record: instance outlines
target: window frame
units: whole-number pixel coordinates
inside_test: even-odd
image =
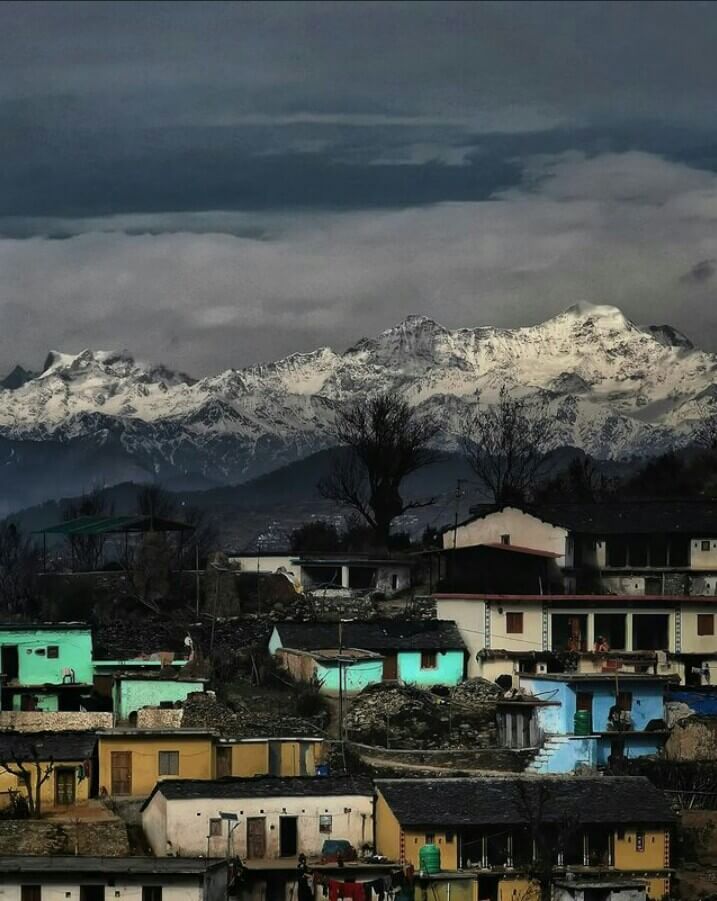
[[[714,613],[698,613],[696,627],[698,637],[713,636],[715,635],[715,630]]]
[[[711,541],[709,540],[701,540],[701,546],[700,548],[701,552],[709,552],[711,549]]]
[[[524,611],[506,611],[506,634],[524,634]],[[515,628],[516,623],[519,623],[519,628]]]
[[[158,776],[179,776],[180,760],[179,750],[160,750],[158,753]],[[171,766],[168,772],[163,767],[163,760],[166,761],[168,759],[176,762],[176,770],[175,772]]]
[[[217,817],[213,817],[209,819],[209,837],[217,837],[223,835],[223,827],[222,829],[223,820]]]
[[[60,654],[60,650],[59,645],[51,645],[47,647],[47,659],[59,659]]]
[[[332,834],[332,815],[328,814],[319,814],[319,834]]]
[[[436,650],[422,650],[420,653],[420,666],[421,670],[433,670],[438,668],[438,655]]]

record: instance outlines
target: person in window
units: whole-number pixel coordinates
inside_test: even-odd
[[[609,652],[610,648],[607,639],[603,636],[598,636],[594,644],[594,653],[605,653]]]

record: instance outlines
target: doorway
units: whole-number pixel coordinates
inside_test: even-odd
[[[217,747],[216,752],[216,777],[221,778],[231,776],[232,768],[232,746],[228,747]]]
[[[279,824],[280,842],[279,855],[282,857],[293,857],[297,855],[298,841],[298,822],[297,817],[285,816],[280,818]]]
[[[80,901],[104,901],[105,888],[104,884],[95,884],[91,885],[80,885]]]
[[[132,759],[131,752],[125,751],[113,751],[111,754],[111,791],[112,795],[131,795],[132,779]]]
[[[266,822],[265,817],[249,817],[247,820],[247,859],[261,859],[265,857],[266,853]]]
[[[74,768],[62,767],[55,770],[55,802],[57,806],[70,806],[75,803],[76,795],[76,776]]]
[[[2,671],[6,678],[6,682],[16,681],[19,676],[19,654],[17,645],[2,645]]]
[[[397,679],[397,655],[394,653],[387,653],[384,658],[383,665],[383,672],[382,677],[383,681],[393,681]]]

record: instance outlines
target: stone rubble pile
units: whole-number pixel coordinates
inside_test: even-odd
[[[382,683],[365,689],[353,700],[344,720],[346,736],[351,741],[376,747],[423,749],[462,748],[484,748],[496,745],[495,700],[486,699],[470,705],[461,700],[454,702],[450,692],[437,693],[394,683]]]

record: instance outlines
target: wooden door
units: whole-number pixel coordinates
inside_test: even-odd
[[[74,768],[66,768],[58,768],[55,772],[55,803],[59,806],[69,806],[75,803],[76,791],[76,776]]]
[[[266,838],[265,817],[249,817],[247,820],[247,859],[260,859],[265,857],[266,853]]]
[[[383,681],[391,681],[397,679],[397,655],[395,654],[387,653],[384,658],[383,665]]]
[[[125,751],[113,751],[111,754],[111,791],[112,795],[131,795],[132,785],[132,757],[131,752]]]
[[[216,752],[216,777],[219,778],[227,777],[232,775],[232,747],[217,747]]]
[[[23,884],[21,887],[21,901],[41,901],[42,897],[42,890],[41,885],[35,884]]]

